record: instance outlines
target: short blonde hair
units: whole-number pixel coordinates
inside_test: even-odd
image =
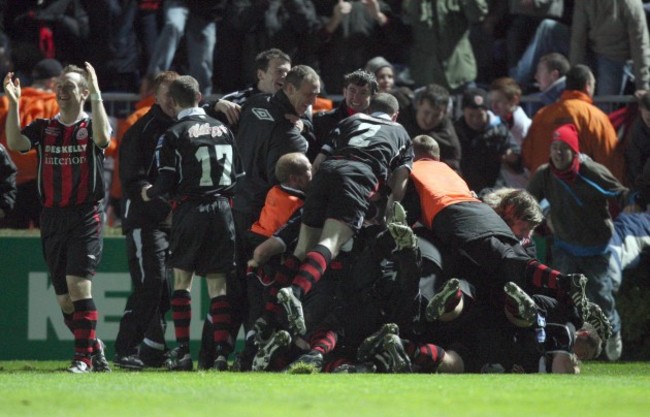
[[[291,175],[303,175],[311,169],[311,164],[307,157],[302,153],[296,152],[286,154],[280,157],[277,162],[275,168],[275,175],[277,180],[281,183],[285,183],[289,180]]]
[[[419,135],[412,138],[412,142],[415,158],[429,157],[436,160],[440,160],[440,149],[438,144],[434,138],[428,135]]]
[[[81,81],[77,84],[83,89],[88,89],[88,72],[83,68],[79,67],[75,65],[68,65],[63,68],[61,75],[63,75],[71,73],[75,73],[80,75]]]

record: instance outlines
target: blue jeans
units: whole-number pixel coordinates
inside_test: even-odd
[[[595,95],[601,96],[610,95],[621,95],[624,89],[624,84],[627,79],[625,75],[626,61],[615,61],[601,55],[595,55],[590,62],[590,67],[594,70],[594,74],[596,79],[596,90]]]
[[[511,15],[511,21],[506,33],[507,63],[509,68],[516,66],[519,58],[533,40],[536,33],[536,29],[540,24],[542,20],[540,17],[524,15]]]
[[[544,19],[539,25],[532,40],[515,68],[510,68],[510,76],[516,80],[524,88],[533,80],[536,70],[537,64],[542,56],[552,52],[558,52],[567,57],[569,53],[570,37],[569,27],[564,24],[552,19]]]
[[[607,253],[602,255],[581,257],[574,256],[562,249],[553,246],[553,263],[552,267],[563,273],[583,273],[588,279],[586,290],[587,295],[590,300],[600,306],[609,319],[612,325],[614,333],[621,331],[621,322],[620,317],[615,308],[615,304],[613,282],[608,273],[611,253]]]
[[[110,35],[110,44],[113,50],[114,55],[111,63],[118,74],[135,73],[138,69],[138,60],[139,58],[136,40],[135,25],[135,20],[137,12],[137,2],[133,0],[119,2],[116,0],[111,0],[107,3],[110,5],[111,18],[115,23],[114,28],[116,29]]]
[[[213,55],[216,42],[216,22],[206,19],[202,16],[190,12],[184,0],[166,0],[164,4],[165,23],[161,31],[147,71],[153,74],[169,69],[173,60],[179,43],[184,34],[186,38],[189,72],[199,83],[201,91],[204,95],[209,95],[212,91]]]
[[[136,21],[136,29],[141,45],[144,62],[144,66],[147,67],[150,60],[154,52],[156,43],[158,36],[158,32],[157,13],[154,11],[139,11]]]

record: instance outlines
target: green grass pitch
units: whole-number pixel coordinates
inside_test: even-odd
[[[36,416],[43,417],[110,416],[123,417],[205,416],[234,417],[247,416],[263,417],[272,416],[392,416],[396,417],[427,416],[539,416],[552,417],[561,416],[582,417],[646,416],[650,409],[650,363],[610,363],[595,362],[584,364],[580,375],[350,375],[339,374],[293,375],[288,374],[211,372],[171,373],[163,371],[127,372],[118,370],[105,374],[74,375],[63,372],[67,362],[12,361],[0,363],[0,417]]]

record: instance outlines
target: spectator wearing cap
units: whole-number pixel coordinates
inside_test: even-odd
[[[506,124],[502,122],[500,118],[488,110],[487,92],[479,88],[470,88],[463,93],[462,100],[462,116],[453,124],[461,146],[462,156],[460,163],[461,173],[471,190],[479,193],[483,188],[501,185],[501,176],[502,164],[509,164],[505,158],[508,153],[518,154],[520,150]],[[513,164],[509,169],[517,169]]]
[[[397,121],[402,124],[406,123],[408,118],[404,118],[405,115],[413,110],[413,104],[414,92],[408,87],[403,85],[397,86],[395,82],[395,70],[392,64],[382,56],[376,56],[368,61],[365,67],[365,71],[375,75],[379,88],[379,92],[384,92],[392,94],[398,101],[400,109],[400,114]]]
[[[623,153],[621,148],[618,144],[618,138],[613,126],[606,114],[593,104],[593,97],[595,89],[595,78],[589,67],[582,65],[576,65],[569,70],[566,75],[566,87],[559,100],[540,109],[535,115],[522,146],[522,157],[524,166],[533,174],[542,164],[547,163],[549,156],[549,148],[553,131],[562,125],[569,123],[573,124],[578,131],[580,150],[595,161],[606,166],[619,181],[623,181],[624,173]]]
[[[385,92],[390,93],[395,84],[394,77],[394,69],[391,63],[381,56],[377,56],[369,60],[366,64],[365,71],[374,74],[378,83],[380,92]]]
[[[546,199],[550,204],[550,216],[553,234],[553,246],[552,267],[564,273],[569,271],[583,273],[588,277],[587,288],[587,295],[589,299],[599,305],[611,321],[614,335],[608,340],[605,351],[608,359],[615,360],[620,357],[622,346],[620,339],[621,322],[615,307],[612,281],[607,273],[611,255],[608,246],[613,233],[613,224],[609,209],[609,202],[616,202],[623,208],[629,195],[629,190],[620,183],[605,166],[580,153],[580,144],[579,131],[574,124],[563,124],[550,134],[550,159],[532,177],[527,190],[539,201]]]
[[[0,227],[5,228],[23,229],[39,226],[41,206],[37,185],[37,173],[36,150],[32,149],[26,153],[8,151],[17,168],[16,182],[17,190],[15,209],[0,221]],[[37,118],[53,118],[59,111],[59,107],[56,101],[55,85],[62,71],[62,64],[55,59],[43,59],[36,64],[32,71],[32,85],[22,88],[21,96],[19,100],[20,116],[20,125],[24,127]],[[0,142],[6,146],[5,126],[8,108],[8,102],[5,96],[0,101]]]

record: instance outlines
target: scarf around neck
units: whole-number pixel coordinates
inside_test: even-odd
[[[558,178],[568,183],[573,183],[578,175],[580,166],[580,156],[576,152],[570,166],[564,170],[558,170],[550,159],[549,164],[552,174]]]

